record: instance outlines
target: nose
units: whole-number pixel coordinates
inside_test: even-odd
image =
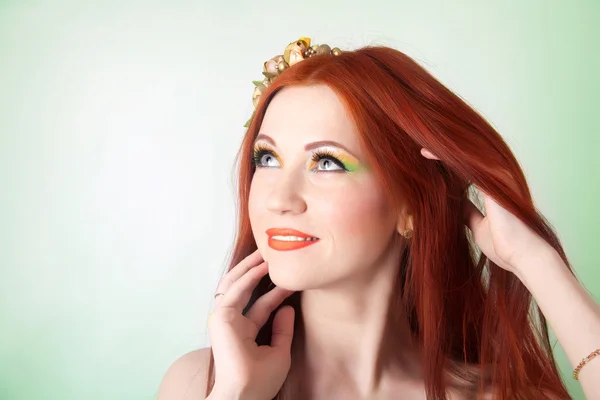
[[[281,172],[280,179],[273,181],[272,189],[268,196],[267,196],[266,207],[269,211],[278,214],[284,214],[289,213],[294,214],[298,214],[306,211],[306,203],[303,197],[302,192],[304,183],[302,178],[293,174],[285,173]]]

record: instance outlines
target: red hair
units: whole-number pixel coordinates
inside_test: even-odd
[[[408,56],[392,48],[367,46],[338,56],[318,56],[309,58],[284,71],[261,97],[238,154],[239,172],[238,229],[229,269],[233,267],[257,248],[251,229],[248,211],[249,190],[254,170],[251,162],[254,140],[259,130],[266,108],[275,94],[284,87],[325,84],[337,94],[355,124],[368,159],[392,205],[407,202],[413,218],[414,234],[402,257],[395,291],[396,301],[405,307],[413,339],[422,349],[425,386],[428,398],[446,399],[447,376],[459,377],[468,383],[471,396],[488,390],[501,399],[570,398],[557,368],[548,335],[547,323],[528,290],[515,275],[499,267],[478,252],[461,217],[461,202],[470,196],[470,185],[475,184],[521,220],[554,248],[572,271],[561,244],[550,225],[535,207],[522,169],[503,138],[483,117]],[[257,287],[246,309],[273,285],[267,275]],[[269,344],[272,317],[258,334],[256,342],[260,345]],[[283,302],[296,307],[296,315],[301,316],[298,292]],[[419,153],[423,146],[439,157],[440,161],[427,160]],[[214,360],[211,353],[207,395],[214,383]]]

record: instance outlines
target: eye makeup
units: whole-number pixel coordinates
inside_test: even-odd
[[[343,153],[332,148],[325,148],[323,149],[317,149],[313,151],[311,160],[310,169],[313,172],[321,173],[322,172],[340,172],[344,171],[349,172],[354,172],[360,168],[358,161],[351,156]],[[335,170],[320,170],[317,168],[320,161],[329,160],[342,169]]]
[[[320,173],[325,172],[354,172],[362,168],[360,163],[356,158],[351,155],[331,147],[325,147],[312,150],[311,159],[309,169],[312,172]],[[252,163],[257,168],[273,168],[263,164],[263,158],[267,155],[274,158],[278,161],[279,166],[283,166],[283,162],[276,152],[267,145],[262,143],[258,143],[254,146]],[[323,170],[318,168],[319,164],[323,160],[328,160],[340,168],[331,170]]]
[[[257,168],[273,168],[262,165],[262,158],[266,155],[270,156],[274,158],[278,161],[280,166],[283,166],[283,162],[280,158],[270,147],[260,143],[256,143],[254,147],[252,161],[253,166]]]

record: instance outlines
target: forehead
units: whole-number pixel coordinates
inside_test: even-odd
[[[283,143],[303,145],[309,142],[323,140],[329,140],[338,141],[353,150],[359,152],[360,148],[358,134],[352,121],[343,104],[333,90],[325,85],[315,85],[299,87],[285,87],[275,95],[268,106],[259,133],[264,133],[272,137],[278,143]]]

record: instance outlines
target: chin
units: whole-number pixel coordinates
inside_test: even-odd
[[[269,262],[269,276],[272,282],[277,286],[284,289],[296,291],[301,291],[314,288],[319,286],[319,282],[315,282],[314,277],[318,276],[314,271],[310,271],[305,268],[298,268],[292,265],[281,265],[277,262]]]

